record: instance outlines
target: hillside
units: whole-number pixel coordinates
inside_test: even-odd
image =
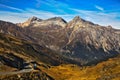
[[[29,35],[42,46],[45,46],[50,49],[60,53],[61,54],[66,57],[71,59],[76,60],[82,64],[83,65],[89,65],[96,64],[109,58],[117,56],[120,52],[120,33],[119,35],[120,30],[115,29],[110,26],[101,26],[97,24],[95,24],[89,21],[87,21],[83,19],[78,16],[77,15],[74,19],[67,23],[67,21],[65,27],[61,27],[63,26],[57,23],[56,24],[58,25],[49,24],[48,21],[52,22],[53,21],[62,22],[60,21],[65,22],[62,18],[51,18],[46,20],[40,21],[32,20],[31,24],[33,24],[32,26],[30,25],[22,29],[25,29],[27,34]],[[43,27],[40,22],[44,22],[45,24]],[[35,26],[38,25],[37,27]],[[38,17],[37,19],[39,19]],[[28,20],[29,22],[29,19]],[[35,22],[37,23],[34,23]]]
[[[76,65],[71,64],[67,65],[63,65],[65,64],[59,66],[55,66],[48,69],[49,70],[43,69],[43,71],[44,71],[54,78],[56,80],[119,80],[120,78],[120,70],[119,72],[120,68],[120,54],[118,57],[109,59],[109,60],[102,62],[96,65],[89,66],[85,66],[81,67]]]
[[[7,66],[14,68],[17,68],[17,70],[19,65],[19,68],[23,68],[22,67],[23,62],[32,61],[40,62],[51,65],[58,65],[64,63],[74,63],[75,61],[72,62],[72,60],[65,58],[57,53],[47,48],[41,46],[34,43],[32,43],[28,41],[22,40],[18,38],[16,38],[12,36],[6,34],[0,33],[0,64],[4,66],[4,65]]]
[[[55,17],[48,19],[45,20],[34,17],[30,18],[26,21],[22,23],[14,24],[9,22],[1,21],[0,22],[0,79],[5,80],[9,79],[14,80],[12,79],[16,79],[20,80],[19,75],[24,79],[37,79],[44,80],[42,79],[49,80],[102,80],[119,80],[120,74],[119,70],[120,66],[120,62],[119,64],[120,58],[120,31],[119,29],[115,29],[110,26],[101,26],[85,20],[81,18],[77,15],[74,19],[69,22],[67,22],[63,19],[60,17]],[[30,66],[36,64],[37,66],[37,70],[32,69],[33,67],[30,69],[25,69],[25,63],[30,64],[27,66]]]
[[[66,50],[62,53],[69,57],[74,58],[78,60],[84,65],[89,65],[97,63],[103,60],[105,60],[111,57],[113,57],[117,56],[120,52],[120,34],[115,32],[118,32],[113,28],[109,26],[107,27],[98,25],[93,23],[89,21],[87,21],[83,19],[78,16],[76,16],[73,20],[68,23],[67,28],[68,33],[70,33],[69,38],[69,40],[65,47],[62,49]],[[120,32],[120,30],[117,31]]]

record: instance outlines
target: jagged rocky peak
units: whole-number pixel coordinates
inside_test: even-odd
[[[85,20],[79,16],[75,16],[73,20],[75,22],[79,22],[87,24],[91,24],[93,25],[95,24],[89,21]]]
[[[81,20],[80,16],[75,16],[73,20],[76,21]]]
[[[31,17],[26,21],[22,23],[17,23],[17,25],[23,27],[27,27],[31,25],[32,23],[36,23],[41,21],[43,20],[34,16],[32,17]]]
[[[70,28],[79,27],[81,26],[82,22],[83,21],[85,21],[81,18],[79,17],[81,16],[76,16],[73,18],[74,19],[70,21],[67,26]]]
[[[45,26],[43,27],[48,26],[46,27],[50,26],[54,27],[55,26],[57,25],[58,26],[65,27],[67,23],[65,20],[60,17],[55,17],[44,20],[38,18],[34,16],[28,19],[28,20],[23,23],[16,24],[19,26],[24,27],[31,27],[29,26],[34,27],[41,27]],[[54,25],[54,26],[53,26],[53,25]]]
[[[107,28],[112,29],[112,26],[110,25],[108,25]]]
[[[26,21],[34,22],[32,21],[41,21],[43,20],[38,18],[34,16],[30,18]]]
[[[67,22],[62,18],[60,17],[55,17],[51,18],[44,20],[40,23],[41,25],[48,26],[48,25],[51,26],[60,26],[62,28],[66,27]]]
[[[79,16],[75,16],[77,17],[73,17],[75,18],[69,22],[67,26],[70,28],[76,28],[87,27],[95,25],[95,24],[89,21],[87,21],[83,19]]]
[[[67,23],[63,18],[59,17],[55,17],[47,19],[48,21],[52,21],[50,20],[55,21],[60,21],[66,23]]]
[[[79,16],[75,16],[72,21],[76,22],[80,21],[78,22],[87,22],[87,21],[83,19]]]

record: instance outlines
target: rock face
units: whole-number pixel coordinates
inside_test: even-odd
[[[95,25],[91,22],[87,21],[86,21],[78,16],[76,16],[76,18],[75,16],[73,20],[69,22],[67,26],[70,28],[74,28],[75,26],[75,28],[82,27],[89,27],[90,23],[91,24]]]
[[[44,21],[47,25],[52,25],[50,24],[54,25],[57,25],[63,27],[63,28],[66,27],[67,22],[63,19],[60,17],[55,17],[48,19]],[[43,24],[44,24],[44,23],[43,22]]]
[[[26,62],[28,62],[32,60],[33,61],[40,62],[51,65],[55,65],[54,66],[67,63],[72,64],[78,64],[78,62],[65,57],[61,55],[56,52],[45,47],[39,45],[35,43],[28,41],[18,38],[15,37],[7,34],[0,33],[0,65],[1,63],[0,69],[2,65],[3,66],[8,66],[12,68],[21,69],[25,68],[24,67],[23,63]]]
[[[7,34],[14,36],[18,38],[22,38],[21,39],[32,41],[30,40],[35,41],[31,36],[27,35],[26,31],[27,33],[27,31],[21,27],[19,27],[16,25],[12,23],[3,21],[0,21],[0,33]]]
[[[67,27],[68,31],[70,31],[71,34],[70,35],[69,40],[66,46],[64,47],[65,51],[69,51],[64,53],[64,54],[72,58],[74,58],[80,61],[83,65],[86,64],[88,65],[92,63],[96,63],[102,60],[104,60],[110,57],[112,57],[118,54],[119,52],[120,54],[120,35],[119,33],[115,33],[117,32],[112,28],[105,27],[98,25],[92,23],[79,18],[80,17],[76,17],[71,21],[69,22]],[[72,28],[72,32],[71,30]]]
[[[66,21],[60,17],[55,17],[45,20],[40,19],[36,17],[31,17],[33,18],[29,18],[26,22],[22,23],[18,23],[17,25],[19,26],[26,27],[31,27],[29,26],[34,27],[38,27],[47,28],[45,27],[50,28],[54,28],[65,27],[66,25]],[[57,27],[52,27],[55,26]]]
[[[31,18],[26,21],[27,22],[16,24],[20,26],[21,26],[23,31],[19,31],[22,33],[20,34],[26,35],[24,36],[19,37],[22,38],[26,40],[29,40],[42,46],[44,46],[55,51],[60,54],[70,59],[77,61],[81,64],[84,65],[88,65],[95,64],[99,62],[115,56],[120,53],[120,30],[114,29],[110,26],[106,27],[95,24],[89,21],[87,21],[83,19],[78,16],[76,16],[73,20],[67,23],[66,21],[59,17],[49,18],[51,19],[44,20],[34,17]],[[2,26],[5,24],[1,25]],[[18,31],[20,30],[16,30]]]
[[[34,17],[29,18],[28,20],[23,23],[17,23],[17,25],[23,27],[27,27],[35,23],[37,23],[43,20],[36,17],[32,16]]]
[[[55,17],[45,20],[36,20],[39,18],[35,19],[31,18],[29,19],[25,22],[23,23],[19,23],[22,24],[21,26],[25,26],[24,25],[25,24],[24,23],[28,22],[26,23],[29,23],[29,27],[28,25],[25,27],[24,28],[25,32],[26,30],[27,35],[31,36],[31,37],[41,45],[42,45],[54,50],[58,50],[66,44],[68,39],[66,35],[67,35],[66,31],[66,27],[67,23],[65,20],[60,17]]]

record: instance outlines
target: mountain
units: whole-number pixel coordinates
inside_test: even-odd
[[[25,78],[25,79],[27,78],[31,78],[29,79],[35,78],[35,76],[39,77],[37,78],[42,78],[41,80],[48,78],[50,78],[50,80],[55,80],[51,78],[48,74],[41,71],[36,71],[31,73],[31,71],[27,72],[28,71],[19,72],[20,69],[21,71],[25,69],[24,63],[26,63],[26,61],[29,65],[33,65],[32,61],[33,62],[34,62],[38,65],[43,67],[48,68],[52,66],[56,66],[62,64],[78,64],[78,62],[65,57],[45,47],[43,47],[35,43],[30,42],[32,41],[28,41],[18,38],[17,38],[8,34],[2,33],[0,33],[0,79],[5,80],[9,78],[10,77],[10,80],[12,80],[16,78],[15,76],[17,76],[17,72],[22,74],[19,74]],[[33,75],[33,76],[34,77],[28,76],[26,75],[31,75],[29,74]],[[11,76],[8,77],[8,75],[6,78],[6,74]],[[32,74],[35,73],[36,75],[34,75]],[[13,74],[12,76],[10,75]],[[42,76],[37,76],[40,75]],[[16,70],[16,74],[15,72]]]
[[[56,29],[61,27],[65,27],[66,25],[66,21],[60,17],[55,17],[45,20],[40,19],[36,17],[33,17],[29,18],[26,22],[22,23],[18,23],[17,25],[23,27],[31,27],[29,26],[34,27],[40,27],[44,29],[45,28],[47,28],[45,27],[52,29],[50,28],[55,28]],[[57,27],[52,27],[55,26]]]
[[[10,66],[14,68],[18,68],[17,66],[19,62],[21,64],[26,61],[26,62],[32,60],[32,61],[36,61],[51,65],[55,65],[53,66],[61,64],[74,63],[72,64],[77,63],[76,61],[69,59],[61,55],[56,52],[45,47],[39,45],[30,41],[28,41],[18,38],[15,37],[7,34],[0,33],[0,63]],[[22,69],[22,64],[21,67]]]
[[[64,56],[70,59],[80,62],[81,65],[88,65],[97,64],[97,63],[108,59],[108,58],[117,56],[120,52],[120,33],[119,35],[120,30],[115,29],[110,26],[107,27],[98,25],[99,24],[95,24],[89,21],[87,21],[83,19],[78,16],[77,15],[74,19],[67,23],[65,20],[60,17],[55,17],[45,20],[40,19],[36,17],[33,17],[27,20],[26,22],[20,24],[23,24],[27,22],[30,24],[22,28],[21,34],[25,33],[23,34],[26,36],[19,37],[29,41],[36,43],[40,45],[48,48],[54,51],[59,53],[59,54]],[[65,24],[64,26],[62,25]],[[20,28],[23,26],[19,27]],[[19,31],[18,29],[17,31]],[[27,40],[26,38],[27,36]]]
[[[29,32],[28,34],[32,36],[37,42],[43,46],[45,46],[60,53],[61,54],[71,59],[79,61],[80,63],[84,65],[88,65],[95,64],[99,62],[107,59],[111,57],[117,56],[117,55],[120,51],[120,33],[119,35],[120,30],[117,30],[113,28],[110,26],[104,27],[106,26],[101,26],[97,24],[95,24],[89,21],[87,21],[83,19],[78,16],[76,16],[73,20],[67,23],[61,18],[55,17],[56,18],[51,18],[47,20],[41,21],[43,25],[49,25],[49,23],[48,21],[52,22],[53,21],[62,21],[66,23],[66,26],[64,27],[59,27],[59,28],[57,27],[60,26],[62,26],[57,23],[55,24],[59,25],[57,26],[56,25],[52,25],[52,27],[40,25],[42,24],[38,22],[37,25],[39,25],[39,27],[36,27],[34,26],[35,24],[33,26],[25,28],[27,30],[29,30]],[[35,32],[37,33],[34,33]]]
[[[69,39],[68,43],[67,44],[64,48],[66,52],[62,54],[64,54],[71,57],[72,58],[74,58],[80,60],[81,63],[84,64],[91,65],[89,64],[97,63],[102,60],[106,60],[108,58],[113,57],[120,53],[120,34],[118,33],[116,33],[115,29],[111,28],[98,25],[88,21],[86,21],[77,16],[73,20],[68,23],[67,28],[69,33],[71,33]],[[118,32],[120,31],[119,29]]]
[[[44,70],[43,68],[47,69],[51,67],[52,66],[56,66],[62,64],[79,64],[79,62],[72,60],[61,55],[56,52],[49,49],[45,47],[39,45],[30,41],[15,37],[15,36],[10,34],[1,32],[0,35],[0,79],[5,80],[10,80],[19,79],[21,78],[26,80],[29,79],[35,79],[44,80],[42,79],[49,80],[55,80],[47,73],[43,71]],[[38,70],[33,71],[35,70],[30,71],[24,68],[24,63],[26,63],[30,65],[33,65],[32,61],[36,63],[38,67]],[[6,24],[12,24],[10,23],[6,22],[8,23]],[[42,68],[43,70],[41,71]],[[39,68],[40,66],[40,69]]]
[[[26,21],[27,22],[17,24],[17,26],[21,26],[18,24],[22,24],[21,27],[23,27],[26,32],[27,35],[36,42],[43,46],[45,46],[51,49],[59,49],[59,47],[65,46],[62,44],[65,44],[68,38],[63,34],[66,34],[65,27],[67,23],[65,20],[60,17],[52,17],[54,18],[49,18],[51,19],[37,21],[31,18]],[[24,24],[26,24],[26,23],[30,25],[25,26]],[[32,22],[29,21],[33,20],[32,21]],[[60,39],[61,37],[61,41]]]
[[[116,56],[120,51],[120,33],[119,35],[120,30],[113,29],[111,26],[106,27],[95,24],[89,21],[87,21],[83,19],[78,16],[76,16],[72,21],[68,22],[68,23],[61,18],[60,17],[56,17],[45,20],[42,20],[35,17],[28,19],[28,21],[32,21],[31,22],[29,26],[24,28],[26,34],[28,35],[34,40],[41,45],[51,49],[58,52],[63,55],[71,59],[73,59],[79,61],[81,64],[86,65],[100,62],[100,61],[108,59],[108,58]],[[66,27],[59,27],[58,29],[58,26],[62,26],[58,22],[62,22],[66,23]],[[48,25],[50,25],[49,22],[54,22],[57,21],[58,23],[55,23],[58,25],[51,25],[51,29]],[[34,27],[37,25],[39,25],[38,27]],[[42,24],[44,25],[41,25]],[[45,25],[47,26],[44,26]]]
[[[38,18],[34,16],[28,19],[28,20],[23,23],[17,23],[17,25],[23,27],[27,27],[37,22],[39,22],[43,20]]]
[[[77,15],[74,19],[69,22],[66,22],[65,20],[60,17],[54,17],[49,19],[43,20],[36,17],[29,18],[28,20],[22,23],[15,24],[8,22],[4,21],[0,21],[0,71],[4,72],[9,71],[15,71],[24,70],[24,68],[23,63],[28,62],[33,65],[33,63],[29,61],[35,61],[33,62],[37,63],[38,67],[39,70],[35,71],[35,75],[31,75],[35,78],[36,77],[41,78],[41,80],[49,78],[51,80],[68,79],[67,75],[65,76],[67,77],[59,77],[64,75],[65,74],[61,73],[63,70],[67,70],[70,74],[71,75],[76,72],[82,76],[83,78],[82,72],[78,72],[82,68],[86,68],[88,65],[87,69],[82,70],[83,72],[92,70],[91,68],[92,66],[94,71],[97,68],[102,68],[106,67],[105,65],[101,65],[103,61],[107,64],[111,61],[109,61],[109,58],[113,58],[112,61],[112,64],[108,65],[111,69],[111,65],[116,63],[115,62],[115,61],[119,62],[120,44],[120,30],[112,28],[112,26],[101,26],[97,24],[95,24],[89,21],[87,21],[83,19],[78,16]],[[0,79],[4,80],[5,79],[9,79],[9,77],[13,79],[15,79],[18,74],[13,75],[8,77],[8,75],[3,77],[0,76]],[[31,72],[25,73],[27,72],[19,74],[26,79],[28,75],[32,74]],[[102,76],[97,78],[103,80],[105,78],[104,77],[100,74]],[[112,68],[118,69],[114,65]],[[77,71],[75,66],[79,67],[80,69],[77,68]],[[30,75],[28,79],[32,79]],[[94,72],[90,74],[92,75],[93,73],[93,76],[95,72]],[[75,72],[70,70],[74,70],[75,68]],[[40,77],[39,74],[43,76]],[[104,73],[105,75],[105,71],[103,71]],[[116,65],[119,66],[119,64]],[[57,74],[54,73],[57,72]]]
[[[23,28],[18,26],[15,24],[9,22],[3,21],[0,20],[0,33],[7,34],[14,36],[18,38],[19,38],[31,41],[31,40],[34,41],[34,40],[31,36],[27,35],[26,30],[25,32],[25,28],[24,30]]]
[[[51,49],[57,50],[64,46],[63,44],[66,44],[68,39],[67,36],[64,35],[67,35],[65,27],[66,27],[67,23],[65,20],[60,17],[54,17],[46,20],[39,21],[35,21],[31,22],[29,26],[24,27],[25,32],[26,30],[27,35],[28,35],[34,39],[35,41],[41,45],[45,46]],[[29,18],[28,21],[27,21],[23,23],[20,24],[23,24],[29,21]]]

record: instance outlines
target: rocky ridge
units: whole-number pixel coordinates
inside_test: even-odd
[[[29,18],[26,22],[22,23],[18,23],[17,25],[19,26],[26,27],[31,27],[29,26],[36,27],[47,27],[52,28],[50,27],[55,28],[51,26],[58,26],[58,28],[61,27],[65,27],[67,22],[63,19],[60,17],[54,17],[49,19],[43,20],[33,16],[34,17]]]
[[[56,17],[45,20],[42,20],[38,18],[34,17],[25,22],[25,23],[28,22],[27,24],[29,25],[25,26],[24,23],[19,23],[23,25],[18,25],[20,26],[24,26],[24,27],[22,28],[27,36],[29,36],[29,39],[32,41],[36,41],[39,45],[44,46],[57,52],[68,58],[78,61],[82,64],[85,65],[97,63],[104,60],[109,59],[107,58],[113,57],[119,54],[120,52],[120,30],[115,29],[110,26],[107,27],[98,25],[99,24],[95,24],[89,21],[87,21],[83,19],[78,16],[77,15],[74,19],[67,23],[66,21],[59,17]],[[31,40],[32,39],[34,40]]]

